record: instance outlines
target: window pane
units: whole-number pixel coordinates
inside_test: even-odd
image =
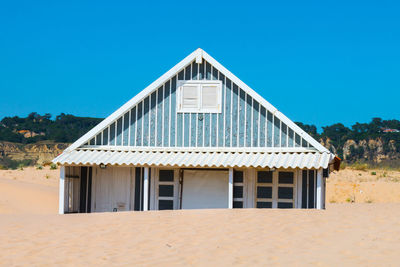
[[[243,202],[239,201],[234,201],[233,204],[233,208],[243,208]]]
[[[159,196],[162,197],[173,197],[173,185],[159,185]]]
[[[159,200],[159,205],[158,209],[161,210],[172,210],[173,208],[173,200]]]
[[[279,187],[278,190],[278,198],[281,199],[293,199],[293,188],[291,187]]]
[[[202,85],[202,108],[217,108],[218,103],[217,86],[204,85],[203,87]]]
[[[234,174],[233,179],[234,183],[242,183],[243,181],[243,171],[234,171]]]
[[[256,207],[259,208],[272,208],[272,202],[257,202]]]
[[[279,172],[279,183],[282,184],[293,184],[293,172]]]
[[[268,187],[258,186],[257,189],[257,198],[272,198],[272,187]]]
[[[193,86],[185,85],[182,90],[183,97],[182,98],[182,107],[185,108],[198,108],[198,99],[197,90],[198,90],[197,86]]]
[[[233,197],[236,198],[242,198],[243,196],[243,186],[234,186],[233,189]]]
[[[260,183],[272,183],[272,172],[270,171],[259,171],[257,175],[257,182]]]
[[[159,181],[172,181],[170,182],[174,181],[174,171],[172,170],[160,170],[159,175]]]
[[[278,202],[278,208],[293,208],[293,203],[286,203]]]

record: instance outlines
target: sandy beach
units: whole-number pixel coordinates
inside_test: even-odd
[[[342,183],[357,183],[363,186],[365,194],[369,194],[367,183],[378,183],[371,181],[360,182],[355,180],[359,175],[352,176],[351,169],[341,173],[349,178],[338,176],[329,178],[327,204],[327,210],[271,210],[267,209],[166,211],[107,213],[60,215],[56,214],[58,205],[58,170],[38,170],[28,168],[22,171],[0,171],[0,266],[25,266],[29,265],[46,266],[56,265],[67,266],[103,266],[107,265],[126,266],[138,265],[143,266],[176,266],[193,265],[197,266],[252,265],[291,265],[344,266],[362,265],[373,266],[397,266],[400,259],[400,203],[379,203],[379,196],[385,194],[383,186],[376,186],[375,200],[367,202],[356,196],[356,203],[330,203],[328,197],[335,197],[340,202],[342,197],[347,196],[347,191],[339,192]],[[395,188],[399,183],[382,179],[381,183],[388,184],[387,188]],[[394,201],[400,192],[394,190]]]

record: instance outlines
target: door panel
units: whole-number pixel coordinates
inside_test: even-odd
[[[97,174],[95,180],[95,210],[97,212],[125,211],[132,209],[131,208],[131,187],[131,173],[130,168],[109,168],[103,169],[97,168]]]
[[[182,204],[182,209],[195,209],[218,208],[228,208],[228,191],[229,187],[228,176],[228,171],[210,171],[184,170],[183,181]]]

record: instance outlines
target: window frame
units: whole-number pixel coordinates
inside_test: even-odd
[[[234,172],[242,172],[243,177],[243,181],[241,182],[235,182],[233,177],[233,187],[238,186],[242,187],[243,190],[241,198],[237,198],[233,197],[232,203],[232,207],[234,202],[242,202],[242,209],[245,208],[246,208],[247,192],[245,185],[246,181],[246,173],[244,169],[234,169]]]
[[[291,203],[293,209],[297,207],[297,183],[298,175],[296,170],[288,169],[279,169],[275,170],[265,169],[256,169],[254,179],[255,179],[254,184],[254,207],[257,208],[257,202],[272,202],[272,208],[278,208],[278,203]],[[258,186],[263,186],[272,187],[272,198],[258,198],[257,195]],[[272,183],[258,183],[258,179],[257,179],[259,171],[272,171]],[[293,199],[281,199],[278,195],[278,191],[280,187],[284,187],[293,188]],[[279,183],[279,172],[289,172],[293,173],[293,184]]]
[[[177,113],[222,113],[222,81],[216,80],[178,80],[176,108]],[[198,104],[198,108],[185,108],[181,105],[183,105],[183,94],[182,90],[184,85],[196,86],[197,88]],[[216,86],[217,90],[217,108],[202,108],[202,86]]]
[[[159,210],[159,200],[172,200],[173,202],[173,210],[179,209],[179,177],[179,173],[177,169],[173,168],[169,168],[165,167],[166,168],[155,168],[155,172],[154,195],[154,208],[155,210]],[[173,196],[159,196],[159,186],[162,185],[173,185]],[[159,175],[162,170],[174,171],[173,172],[173,181],[160,181],[160,175]]]

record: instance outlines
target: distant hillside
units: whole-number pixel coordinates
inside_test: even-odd
[[[6,141],[27,144],[45,140],[51,140],[55,142],[66,143],[72,143],[104,119],[100,118],[78,117],[71,115],[67,115],[63,113],[59,115],[53,120],[51,118],[51,114],[47,114],[41,115],[35,112],[33,112],[25,118],[21,118],[17,116],[3,118],[0,123],[0,141]]]
[[[337,123],[330,126],[323,127],[323,132],[318,134],[315,125],[305,125],[298,122],[298,125],[331,151],[336,154],[348,163],[363,162],[378,166],[383,166],[396,168],[400,168],[400,120],[383,120],[380,118],[373,118],[370,123],[356,123],[349,128],[340,123]]]
[[[65,148],[103,120],[102,118],[78,117],[72,115],[60,114],[53,120],[51,114],[41,115],[33,111],[25,119],[17,116],[3,118],[0,122],[0,167],[14,167],[20,164],[28,164],[45,163],[58,154]],[[361,162],[398,168],[400,167],[400,120],[383,120],[379,118],[373,118],[370,123],[356,123],[349,128],[340,123],[324,127],[322,133],[318,133],[316,125],[308,125],[297,122],[300,127],[337,155],[349,163]]]

